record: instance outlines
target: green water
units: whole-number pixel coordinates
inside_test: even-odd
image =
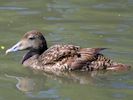
[[[77,73],[79,72],[71,73],[67,73],[66,77],[57,77],[53,75],[48,75],[44,73],[40,73],[24,68],[20,63],[22,57],[25,52],[12,53],[8,55],[5,55],[5,50],[10,47],[14,44],[22,37],[24,33],[30,30],[36,29],[42,31],[45,35],[48,42],[48,46],[59,43],[73,44],[82,46],[83,47],[105,47],[110,49],[103,51],[103,53],[116,61],[133,65],[132,59],[133,59],[133,20],[133,0],[0,0],[0,46],[4,46],[6,49],[0,49],[0,100],[65,100],[132,100],[133,96],[133,70],[125,72],[117,73],[119,72],[109,72]]]

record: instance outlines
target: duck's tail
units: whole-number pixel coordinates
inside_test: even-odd
[[[91,68],[93,69],[91,70],[98,70],[102,69],[116,71],[125,71],[130,69],[131,67],[131,66],[124,64],[118,63],[114,61],[109,58],[108,58],[101,54],[97,54],[96,56],[95,54],[95,59],[91,62],[90,67]]]
[[[125,71],[130,69],[132,67],[129,65],[119,63],[115,63],[115,62],[109,67],[107,67],[107,70],[118,71]]]

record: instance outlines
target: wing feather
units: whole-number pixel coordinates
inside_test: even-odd
[[[55,62],[61,60],[66,57],[73,56],[76,54],[80,47],[79,46],[67,45],[55,45],[51,47],[47,50],[39,57],[39,61],[40,61],[44,64],[57,63]]]
[[[69,58],[73,59],[73,61],[70,61],[70,59],[68,59],[69,61],[67,62],[66,60],[66,63],[70,62],[72,63],[70,64],[71,66],[73,62],[75,66],[76,65],[78,64],[78,66],[80,62],[81,64],[86,62],[89,61],[93,60],[96,54],[98,54],[100,51],[106,49],[104,48],[85,48],[81,49],[79,46],[69,45],[55,45],[51,47],[47,50],[41,55],[40,54],[39,61],[42,62],[44,65],[49,64],[54,64],[58,62],[59,61],[63,61],[63,59]]]

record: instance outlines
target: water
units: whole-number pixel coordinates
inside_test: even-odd
[[[110,49],[103,51],[103,53],[116,61],[133,65],[132,59],[133,51],[132,53],[133,33],[133,17],[132,19],[133,0],[0,0],[0,46],[4,46],[6,49],[0,49],[0,100],[39,100],[108,100],[132,100],[133,96],[133,77],[132,70],[130,71],[118,73],[119,72],[105,72],[81,73],[77,72],[71,73],[64,73],[64,77],[59,77],[52,75],[48,75],[45,73],[40,73],[24,68],[20,63],[22,57],[25,52],[12,53],[8,55],[5,55],[5,50],[10,47],[14,44],[22,37],[24,33],[30,30],[35,29],[43,31],[48,42],[48,46],[59,43],[73,44],[82,46],[83,47],[105,47]]]

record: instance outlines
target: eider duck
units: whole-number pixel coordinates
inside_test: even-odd
[[[14,52],[24,50],[28,50],[28,51],[24,56],[22,60],[22,63],[23,65],[36,70],[39,70],[47,72],[54,72],[61,71],[59,72],[66,71],[71,71],[78,70],[85,71],[104,70],[126,70],[130,68],[130,66],[112,61],[112,60],[106,57],[102,54],[99,52],[105,49],[107,48],[81,48],[80,46],[68,45],[59,44],[51,46],[50,48],[47,47],[47,43],[42,33],[36,30],[32,30],[32,31],[27,32],[19,42],[15,45],[6,51],[6,54],[10,52]]]

